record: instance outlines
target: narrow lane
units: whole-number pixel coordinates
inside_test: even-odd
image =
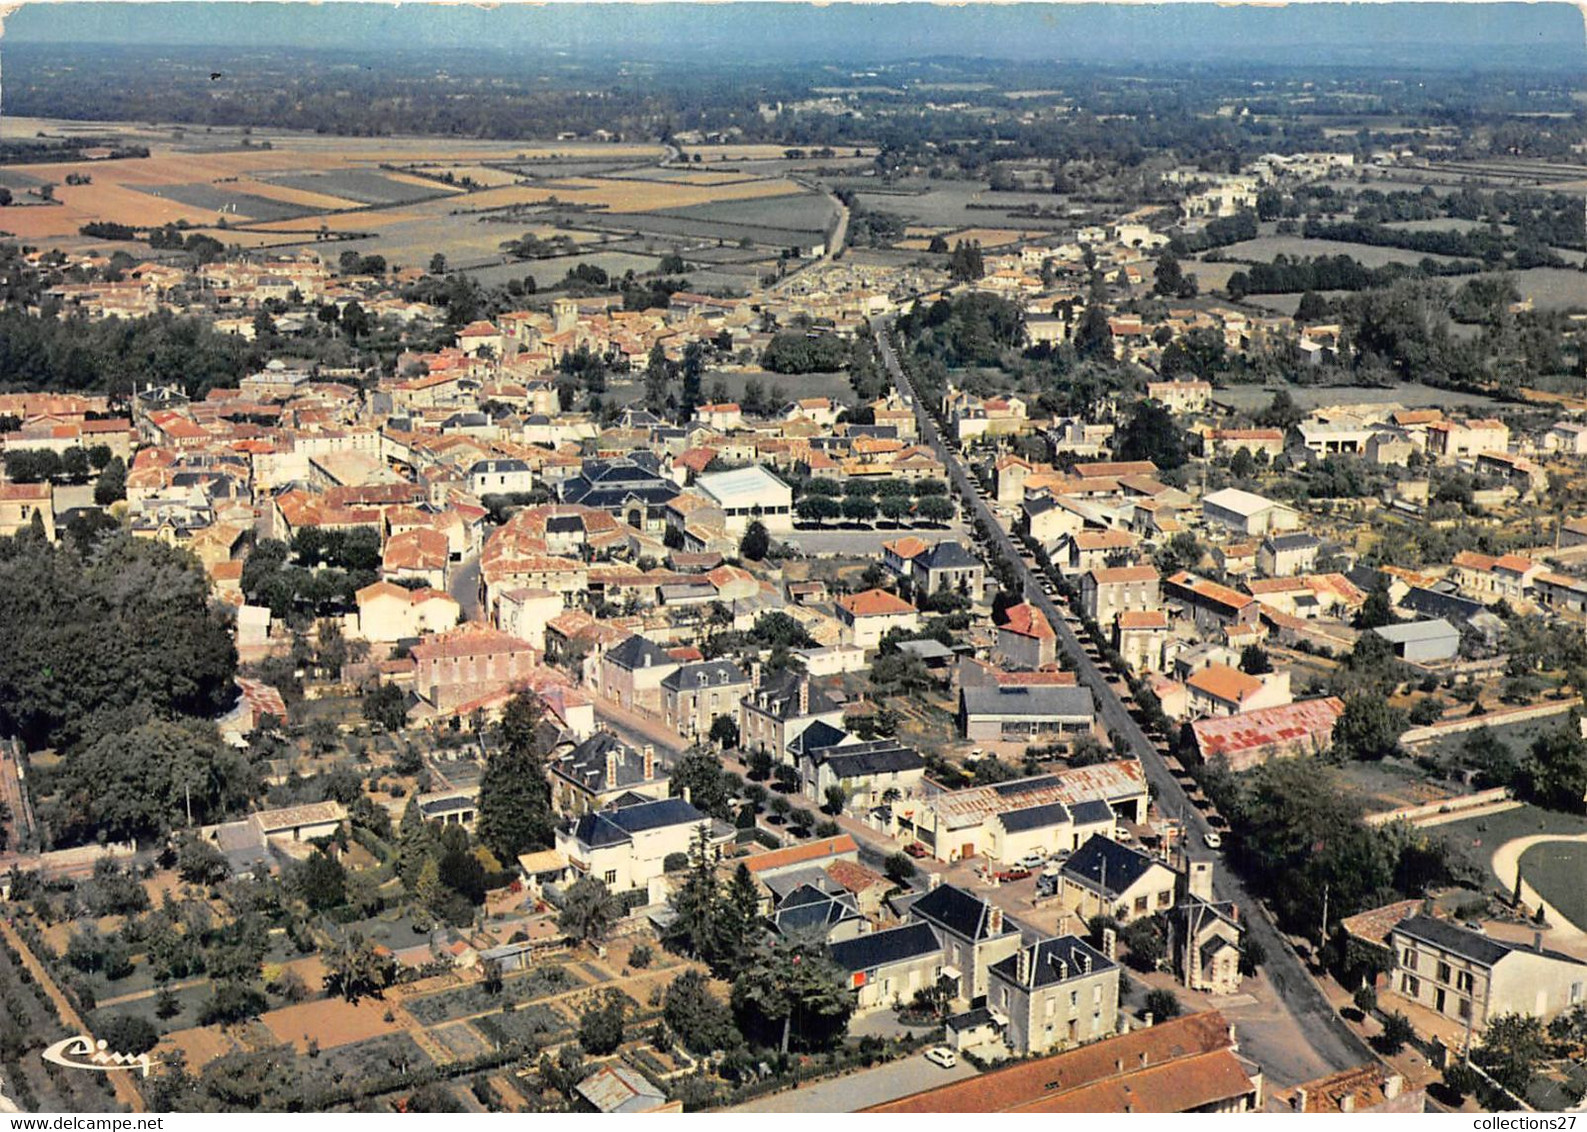
[[[1015,569],[1026,599],[1046,615],[1064,649],[1074,663],[1078,680],[1092,691],[1102,721],[1141,763],[1162,813],[1184,816],[1187,853],[1197,859],[1222,859],[1204,847],[1203,837],[1211,829],[1166,765],[1163,756],[1124,705],[1102,669],[1091,658],[1055,601],[1042,589],[1037,575],[1021,557],[1021,550],[977,490],[957,452],[949,449],[892,350],[890,318],[873,324],[881,356],[898,387],[914,408],[920,434],[941,460],[966,507],[980,518],[992,541]],[[1220,866],[1215,875],[1215,895],[1236,905],[1247,930],[1268,954],[1263,970],[1321,1060],[1340,1070],[1378,1059],[1333,1009],[1287,940],[1281,937],[1262,906],[1232,872]]]

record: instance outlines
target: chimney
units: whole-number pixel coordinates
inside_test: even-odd
[[[1116,1074],[1122,1075],[1124,1068],[1124,1063],[1122,1059],[1115,1059],[1115,1070]]]
[[[1033,949],[1022,948],[1016,954],[1016,983],[1022,987],[1029,987],[1031,980],[1031,953]]]
[[[750,670],[750,676],[752,689],[759,689],[762,677],[762,666],[761,661],[757,659],[751,663]]]
[[[941,881],[941,874],[936,872],[931,872],[928,877],[928,891],[935,891],[940,887]]]
[[[1149,1067],[1149,1052],[1143,1049],[1139,1054],[1139,1066],[1141,1069],[1145,1069]]]
[[[809,677],[805,676],[800,679],[798,687],[798,714],[802,717],[809,714]]]
[[[1404,1079],[1400,1074],[1389,1074],[1384,1081],[1383,1090],[1385,1099],[1390,1100],[1396,1099],[1403,1093]]]
[[[655,768],[654,747],[650,744],[645,744],[642,750],[643,756],[643,774],[644,780],[649,781],[655,777]]]
[[[1355,1109],[1355,1098],[1354,1094],[1347,1094],[1341,1097],[1339,1103],[1339,1109],[1341,1113],[1353,1113]]]
[[[1211,861],[1192,861],[1190,867],[1190,873],[1188,879],[1188,888],[1191,895],[1209,903],[1213,902],[1213,866]]]
[[[685,785],[682,790],[681,797],[686,804],[692,804],[691,795],[691,788],[687,785]]]
[[[1543,935],[1541,931],[1533,931],[1533,950],[1538,953],[1542,953],[1543,949]]]
[[[617,787],[618,765],[619,759],[618,752],[615,748],[608,751],[606,758],[606,772],[605,777],[607,789],[613,789]]]
[[[996,936],[1002,934],[1004,926],[1004,912],[1000,907],[992,906],[989,913],[988,926],[989,935]]]
[[[1153,1013],[1149,1011],[1142,1014],[1142,1028],[1151,1028],[1155,1022],[1155,1018]]]
[[[1109,960],[1117,960],[1117,931],[1112,928],[1105,928],[1102,934],[1102,952]]]
[[[1303,1086],[1297,1088],[1291,1102],[1293,1110],[1297,1112],[1304,1112],[1305,1110],[1308,1098],[1308,1093],[1306,1088]]]

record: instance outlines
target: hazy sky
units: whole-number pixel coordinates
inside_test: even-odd
[[[5,40],[14,43],[118,42],[138,44],[282,46],[374,50],[422,47],[540,53],[556,50],[649,56],[848,62],[945,55],[1084,61],[1263,60],[1318,62],[1580,65],[1587,59],[1582,12],[1566,3],[1299,3],[1282,6],[1023,4],[946,7],[907,3],[810,5],[779,3],[689,4],[508,4],[498,8],[425,4],[131,3],[44,3],[29,3],[6,20]]]

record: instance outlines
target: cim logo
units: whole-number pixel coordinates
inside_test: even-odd
[[[150,1074],[151,1062],[147,1053],[135,1055],[110,1052],[106,1040],[96,1040],[89,1036],[81,1035],[64,1039],[47,1047],[41,1055],[45,1060],[64,1067],[104,1072],[126,1069],[140,1069],[144,1078]]]

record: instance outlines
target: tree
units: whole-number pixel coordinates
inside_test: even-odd
[[[674,892],[670,900],[673,918],[662,936],[668,945],[714,965],[726,952],[723,920],[721,916],[723,900],[718,879],[703,827],[696,832],[689,856],[690,871],[686,879]]]
[[[841,511],[844,518],[853,522],[872,522],[878,514],[878,504],[872,499],[861,496],[849,496],[844,499],[841,505]]]
[[[1142,917],[1125,926],[1121,934],[1121,939],[1129,952],[1132,965],[1143,971],[1155,970],[1166,955],[1166,942],[1160,924],[1152,917]]]
[[[149,717],[220,716],[235,700],[236,651],[226,618],[211,605],[208,580],[192,554],[122,532],[100,538],[86,559],[73,549],[25,539],[0,540],[0,625],[6,626],[6,647],[0,650],[0,732],[22,738],[32,749],[70,750],[68,764],[107,713],[122,713],[116,729],[123,731]],[[159,775],[163,769],[116,767],[108,781]]]
[[[748,525],[740,542],[739,551],[742,558],[758,562],[764,560],[770,548],[770,537],[764,524],[759,519],[754,519]]]
[[[827,788],[825,792],[826,812],[835,816],[839,815],[843,812],[848,800],[848,793],[841,784],[833,784]]]
[[[723,820],[731,818],[731,786],[718,755],[704,747],[696,745],[689,748],[672,767],[669,777],[669,795],[681,797],[687,789],[691,805],[702,812]]]
[[[1519,786],[1524,796],[1546,808],[1581,814],[1587,794],[1587,739],[1582,738],[1578,712],[1572,709],[1564,726],[1537,736],[1521,768]]]
[[[437,252],[432,257],[429,263],[429,274],[438,276],[445,275],[447,268],[447,261],[446,257],[443,253]]]
[[[778,763],[773,772],[773,781],[775,788],[785,794],[792,793],[798,789],[801,781],[798,769],[786,763]]]
[[[774,766],[774,759],[771,753],[762,748],[756,748],[748,753],[747,759],[748,775],[750,779],[754,781],[763,782],[771,776]]]
[[[731,1009],[711,993],[709,980],[697,970],[687,970],[668,985],[663,1004],[663,1018],[667,1026],[691,1053],[705,1055],[728,1048],[740,1040],[734,1028]]]
[[[559,928],[578,942],[599,942],[623,914],[621,906],[602,881],[592,876],[585,876],[576,881],[565,893],[563,906],[557,921]]]
[[[971,282],[983,278],[985,274],[984,259],[979,241],[958,240],[955,245],[948,261],[948,271],[956,282]]]
[[[126,465],[119,457],[114,457],[106,464],[95,485],[94,492],[94,501],[97,506],[106,507],[113,503],[126,498]]]
[[[407,717],[406,695],[395,684],[381,683],[364,695],[361,711],[366,720],[388,732],[397,733],[406,725]]]
[[[1243,648],[1239,664],[1240,670],[1249,675],[1258,676],[1269,673],[1273,671],[1270,659],[1265,649],[1256,644],[1250,644]]]
[[[1398,619],[1394,613],[1391,599],[1386,584],[1380,583],[1373,586],[1355,619],[1355,628],[1362,630],[1369,630],[1396,623]]]
[[[741,1032],[776,1044],[784,1054],[795,1045],[812,1051],[827,1048],[842,1036],[855,1003],[844,972],[827,955],[824,945],[818,941],[780,938],[759,947],[746,961],[732,988],[731,1003]]]
[[[324,984],[327,991],[339,995],[351,1004],[363,997],[381,998],[385,988],[391,984],[395,974],[395,962],[387,955],[382,955],[373,942],[356,932],[351,932],[323,955],[326,968]]]
[[[1156,988],[1147,993],[1144,1004],[1145,1010],[1153,1016],[1154,1021],[1161,1022],[1177,1017],[1182,1012],[1182,1007],[1176,995],[1170,990],[1163,988]]]
[[[313,911],[323,911],[343,905],[346,901],[346,871],[339,861],[329,855],[322,849],[318,849],[292,871],[289,878],[289,886]]]
[[[1187,447],[1183,434],[1166,408],[1152,401],[1140,401],[1135,404],[1119,438],[1118,455],[1121,460],[1128,461],[1150,460],[1163,470],[1171,470],[1183,465],[1187,458]]]
[[[708,736],[711,741],[724,751],[737,748],[740,741],[740,730],[736,721],[730,715],[720,715],[713,719]]]
[[[952,501],[945,496],[933,495],[920,498],[916,504],[916,510],[920,518],[930,523],[944,523],[950,521],[956,513],[956,508]]]
[[[1408,1042],[1414,1039],[1415,1031],[1408,1018],[1402,1013],[1397,1011],[1389,1013],[1384,1019],[1382,1031],[1377,1042],[1380,1052],[1392,1056],[1400,1052]]]
[[[884,862],[884,872],[887,878],[900,887],[906,886],[917,874],[917,867],[907,854],[900,852],[889,855]]]
[[[620,1047],[624,1038],[624,1028],[629,1000],[621,992],[609,989],[602,996],[599,1004],[587,1008],[579,1017],[577,1032],[579,1043],[585,1052],[594,1056],[602,1056],[613,1053]]]
[[[258,773],[243,754],[221,741],[214,724],[192,719],[153,719],[132,725],[112,711],[93,724],[97,732],[75,747],[55,772],[56,795],[46,811],[59,844],[80,844],[102,837],[118,840],[159,838],[174,827],[208,823],[242,808],[259,793]]]
[[[177,871],[184,881],[195,884],[214,885],[230,876],[230,867],[225,857],[215,845],[200,837],[186,836],[179,841],[177,855]]]
[[[545,750],[541,724],[546,708],[534,691],[526,690],[517,693],[504,709],[502,722],[503,746],[490,755],[480,782],[477,837],[500,861],[513,861],[525,852],[550,846],[555,838],[550,787],[543,762]]]
[[[1333,731],[1333,745],[1345,758],[1362,761],[1377,761],[1397,753],[1399,749],[1399,736],[1405,729],[1404,715],[1384,698],[1374,695],[1360,694],[1347,699]]]

